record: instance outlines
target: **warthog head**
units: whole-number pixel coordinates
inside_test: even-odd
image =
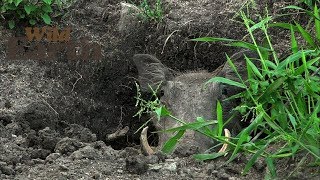
[[[224,119],[228,119],[231,109],[236,106],[236,102],[232,101],[221,101],[235,94],[239,93],[241,89],[229,86],[219,83],[209,83],[204,89],[204,83],[215,76],[225,77],[234,80],[239,81],[236,75],[227,63],[226,63],[213,72],[203,72],[205,71],[184,73],[178,75],[170,69],[163,65],[156,57],[146,54],[136,54],[133,58],[135,64],[138,70],[140,87],[144,91],[150,91],[150,86],[155,90],[159,83],[161,83],[161,91],[163,91],[163,95],[160,99],[166,106],[174,116],[187,122],[191,122],[195,121],[197,117],[203,117],[204,119],[211,120],[216,119],[216,108],[217,100],[219,100],[223,107]],[[188,155],[196,153],[202,153],[213,146],[215,142],[201,134],[188,129],[174,151],[180,155]],[[238,69],[240,74],[246,79],[246,72],[244,54],[248,57],[252,57],[256,55],[249,51],[242,51],[232,56],[231,58]],[[160,130],[181,126],[182,125],[173,119],[165,118],[158,122],[157,120],[153,121],[156,128]],[[235,119],[226,125],[226,128],[230,130],[234,134],[238,132],[240,128],[239,122]],[[159,145],[161,146],[173,135],[167,133],[159,133]]]

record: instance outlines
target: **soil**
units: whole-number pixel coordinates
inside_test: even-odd
[[[258,160],[247,175],[240,174],[250,158],[248,154],[243,154],[230,163],[225,164],[229,156],[206,162],[197,161],[192,157],[179,157],[159,153],[149,156],[143,155],[140,150],[139,133],[134,133],[147,121],[148,117],[139,118],[133,115],[139,110],[135,105],[137,71],[132,62],[132,56],[137,53],[146,53],[155,55],[167,66],[177,71],[203,70],[212,71],[225,61],[225,53],[231,54],[237,50],[219,43],[210,44],[190,41],[193,37],[214,36],[238,39],[242,39],[246,33],[235,14],[243,7],[244,0],[226,1],[195,0],[191,1],[181,0],[172,1],[168,0],[163,1],[164,17],[162,22],[144,21],[125,11],[119,0],[78,0],[66,10],[63,18],[55,18],[53,24],[61,28],[72,27],[71,40],[75,41],[87,37],[90,43],[96,43],[101,46],[103,58],[99,61],[88,59],[69,60],[64,51],[60,51],[54,60],[38,60],[27,58],[18,60],[8,59],[8,46],[10,37],[24,36],[23,26],[13,30],[8,30],[4,19],[0,28],[0,179],[151,179],[263,179],[268,173],[264,160]],[[279,179],[320,179],[319,169],[307,166],[311,159],[301,154],[294,158],[282,159],[276,162]],[[283,55],[290,41],[286,37],[288,33],[284,30],[271,32],[277,48]],[[264,7],[269,7],[271,13],[276,13],[278,8],[288,5],[291,1],[284,1],[269,4],[264,2],[252,9],[252,18]],[[129,130],[123,135],[110,140],[107,136],[121,130]],[[33,45],[23,44],[25,50],[34,52]],[[156,136],[149,136],[150,143],[157,144]]]

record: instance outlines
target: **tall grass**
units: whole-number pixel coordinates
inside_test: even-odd
[[[228,99],[240,98],[242,103],[235,108],[242,116],[243,120],[251,123],[245,128],[235,137],[228,140],[222,135],[222,131],[225,120],[222,118],[223,110],[219,102],[217,106],[217,120],[206,120],[202,118],[197,118],[195,122],[188,123],[171,115],[170,111],[160,104],[152,107],[152,111],[156,113],[159,119],[164,116],[169,117],[181,123],[180,127],[164,130],[167,132],[177,132],[164,146],[163,151],[168,153],[172,152],[179,140],[187,129],[191,129],[196,131],[220,142],[229,144],[228,151],[223,153],[212,153],[195,155],[195,158],[202,160],[213,159],[226,154],[227,152],[231,154],[228,162],[231,162],[240,152],[244,152],[252,154],[251,158],[243,170],[243,174],[246,174],[254,164],[258,157],[264,157],[269,170],[268,178],[276,178],[275,160],[279,158],[293,157],[298,153],[305,153],[313,157],[315,167],[320,165],[320,63],[320,18],[318,6],[314,5],[311,9],[306,9],[296,6],[291,6],[285,7],[305,13],[310,19],[315,29],[309,31],[297,22],[291,23],[272,23],[272,17],[268,16],[255,23],[244,14],[246,13],[241,13],[241,17],[252,41],[248,42],[224,38],[212,37],[205,37],[194,39],[192,41],[213,42],[222,41],[231,46],[244,48],[256,51],[259,56],[258,60],[245,57],[248,79],[243,79],[238,72],[237,68],[227,54],[227,61],[237,75],[240,81],[238,82],[221,77],[214,77],[205,83],[220,82],[243,89],[244,91]],[[276,27],[285,28],[290,30],[291,42],[291,54],[285,58],[281,59],[273,47],[272,40],[269,34],[269,29]],[[264,34],[267,45],[259,44],[255,36],[255,31],[260,31]],[[301,36],[304,40],[306,45],[300,45],[297,39],[297,35]],[[282,145],[277,149],[271,152],[268,148],[275,145]],[[216,124],[215,129],[210,129],[208,125]]]

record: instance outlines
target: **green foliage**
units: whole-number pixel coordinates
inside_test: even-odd
[[[51,24],[51,18],[50,14],[54,11],[56,7],[61,9],[65,3],[68,3],[66,1],[58,0],[41,0],[37,1],[33,0],[2,0],[0,3],[0,15],[5,18],[8,22],[10,29],[14,28],[18,23],[27,21],[30,25],[35,25],[37,22],[42,21],[46,24]]]
[[[161,0],[155,0],[153,5],[147,0],[141,0],[140,4],[137,6],[141,9],[142,13],[139,14],[141,18],[145,20],[149,20],[159,22],[161,22],[163,18],[163,8]]]
[[[320,38],[320,23],[318,6],[314,5],[313,10],[308,10],[295,6],[288,6],[288,8],[306,12],[310,19],[314,24],[314,34],[309,31],[297,22],[293,24],[287,23],[281,23],[273,24],[269,22],[273,19],[269,16],[256,23],[249,19],[242,12],[242,18],[250,36],[252,41],[251,46],[247,46],[247,42],[236,41],[239,43],[233,44],[236,40],[208,37],[193,39],[196,41],[206,41],[208,42],[221,41],[227,42],[229,46],[246,47],[259,53],[260,58],[256,60],[246,58],[247,66],[248,78],[245,82],[240,76],[240,83],[220,77],[211,78],[207,83],[218,82],[245,89],[246,90],[234,97],[240,97],[242,104],[235,108],[243,115],[243,119],[247,121],[249,116],[253,120],[249,126],[241,131],[234,140],[235,145],[229,149],[233,151],[229,161],[233,160],[238,152],[243,151],[253,153],[253,156],[244,169],[243,174],[247,173],[259,156],[265,157],[271,177],[276,176],[275,168],[273,163],[273,159],[293,156],[298,152],[304,151],[313,156],[317,164],[320,160],[320,126],[320,72],[320,56],[319,42]],[[291,33],[291,48],[292,54],[283,59],[279,59],[272,45],[267,29],[272,27],[278,27],[290,29]],[[254,31],[261,30],[268,44],[266,48],[260,48],[254,36]],[[268,146],[281,142],[284,145],[276,152],[271,153],[266,150]],[[299,45],[296,39],[296,34],[299,34],[305,41],[306,46]],[[266,138],[250,137],[254,132],[258,132],[265,134]],[[231,59],[227,56],[228,62],[235,72],[239,75]],[[261,68],[256,66],[254,61],[258,61],[261,65]],[[270,54],[266,56],[263,54]]]
[[[221,123],[223,119],[221,105],[217,104],[217,120],[206,120],[200,117],[194,122],[188,123],[171,115],[170,111],[166,109],[161,103],[158,103],[154,110],[158,109],[158,118],[163,115],[181,123],[181,126],[165,130],[165,132],[177,132],[166,144],[165,152],[172,152],[179,139],[183,136],[183,132],[187,129],[193,130],[217,141],[221,144],[226,142],[229,146],[228,150],[231,154],[228,162],[234,160],[239,152],[246,152],[253,155],[243,170],[243,174],[247,173],[259,157],[264,158],[270,172],[266,178],[273,179],[276,177],[275,158],[294,157],[297,153],[304,152],[314,157],[315,162],[313,166],[319,166],[320,162],[320,86],[320,18],[319,7],[312,2],[308,1],[303,1],[309,5],[313,4],[311,9],[306,9],[296,6],[290,6],[286,7],[300,12],[303,11],[310,19],[313,25],[314,29],[306,28],[297,22],[291,23],[272,23],[273,18],[269,16],[261,18],[260,22],[256,23],[249,19],[245,13],[240,13],[251,40],[250,42],[216,37],[205,37],[194,39],[192,41],[213,42],[224,42],[229,46],[245,48],[256,51],[259,56],[258,60],[245,57],[246,65],[248,76],[247,80],[242,79],[231,59],[227,56],[227,61],[241,81],[238,82],[221,77],[214,77],[206,82],[206,84],[214,82],[224,83],[244,89],[244,91],[228,99],[240,98],[242,103],[235,108],[235,110],[241,112],[243,120],[251,123],[236,136],[228,141],[221,133],[224,125],[228,120]],[[291,54],[285,58],[281,59],[273,47],[272,40],[268,33],[269,29],[277,27],[284,28],[290,30],[291,42]],[[208,154],[200,154],[193,156],[201,160],[214,159],[226,153],[210,153]],[[260,44],[254,34],[258,31],[262,32],[266,43]],[[271,152],[267,149],[271,146],[282,146]],[[297,36],[303,37],[304,43],[298,42]],[[214,126],[213,130],[209,125]],[[262,139],[261,134],[265,134]]]

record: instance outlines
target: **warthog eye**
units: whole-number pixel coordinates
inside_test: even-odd
[[[164,90],[160,90],[159,95],[161,98],[164,94]]]
[[[222,95],[227,95],[228,93],[227,88],[223,88],[222,91]]]

